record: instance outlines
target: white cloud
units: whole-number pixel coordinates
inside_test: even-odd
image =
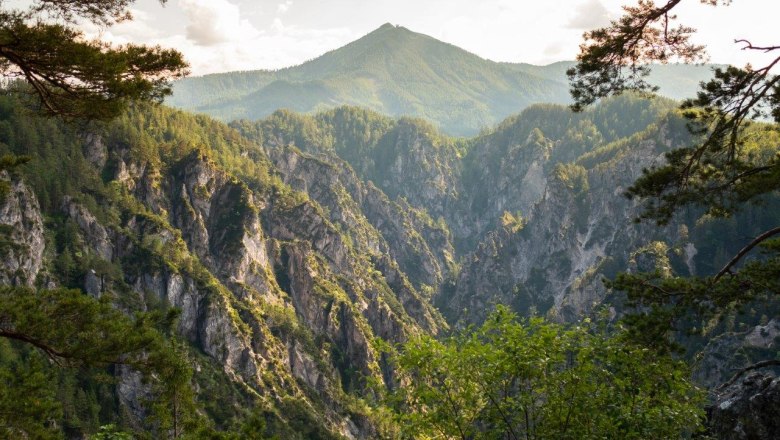
[[[277,17],[276,19],[275,17],[271,25],[271,29],[276,32],[279,33],[284,33],[285,31],[285,27],[281,19]]]
[[[582,30],[589,30],[604,27],[609,25],[611,16],[609,12],[600,0],[587,0],[576,7],[574,15],[567,25],[568,28]]]
[[[284,14],[288,12],[293,3],[293,1],[292,0],[288,0],[279,4],[277,7],[277,12],[281,14]]]
[[[130,43],[162,46],[180,51],[190,65],[193,75],[242,70],[271,69],[298,64],[341,46],[361,36],[344,27],[334,27],[319,29],[286,24],[279,18],[264,17],[270,22],[260,30],[245,18],[258,9],[244,10],[227,0],[179,0],[170,3],[166,9],[145,9],[134,11],[134,19],[105,29],[87,22],[81,26],[87,38],[96,38],[116,44]]]
[[[114,44],[144,43],[151,39],[161,37],[163,34],[160,30],[150,25],[148,13],[143,10],[131,9],[133,20],[121,22],[107,29],[88,21],[83,21],[80,25],[81,30],[88,39],[99,39],[110,42]]]
[[[187,16],[186,37],[199,45],[208,46],[229,42],[244,41],[256,37],[260,32],[247,20],[242,18],[238,6],[226,0],[179,0],[178,4]]]
[[[181,51],[189,62],[195,75],[224,71],[278,68],[299,64],[356,39],[386,22],[391,22],[451,43],[493,60],[542,64],[576,57],[583,31],[605,25],[622,14],[621,7],[627,0],[547,0],[543,2],[527,0],[376,0],[306,0],[169,0],[164,8],[155,0],[138,0],[134,5],[135,20],[104,29],[85,25],[86,35],[122,44],[129,43],[160,45]],[[696,2],[682,3],[679,9],[680,22],[697,28],[696,42],[707,44],[714,62],[734,62],[741,65],[759,55],[742,51],[732,42],[736,38],[748,38],[759,44],[768,44],[776,35],[773,21],[780,6],[778,0],[754,0],[750,2],[734,2],[731,6],[712,8]],[[756,9],[768,12],[756,15]]]
[[[278,17],[274,18],[267,27],[259,29],[247,19],[258,9],[246,10],[227,0],[178,0],[177,4],[186,18],[184,32],[163,37],[145,40],[145,44],[158,44],[165,47],[172,47],[182,52],[191,66],[191,71],[195,75],[229,71],[265,69],[299,64],[303,60],[310,59],[343,45],[357,37],[347,28],[311,29],[287,25]],[[287,12],[294,2],[288,0],[278,5],[277,12]]]
[[[191,40],[178,37],[158,42],[164,46],[173,47],[183,52],[190,63],[192,74],[199,75],[219,72],[276,68],[298,64],[305,60],[314,58],[328,51],[341,46],[356,38],[348,29],[341,28],[329,29],[304,29],[293,26],[286,26],[277,18],[268,31],[261,32],[249,39],[208,46],[196,45]]]

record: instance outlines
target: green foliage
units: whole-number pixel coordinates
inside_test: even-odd
[[[151,354],[149,361],[159,366],[156,370],[156,381],[152,389],[153,400],[149,404],[151,411],[150,421],[159,439],[164,437],[175,439],[194,431],[198,428],[199,417],[197,416],[192,385],[192,372],[186,353],[185,346],[173,340],[165,346]]]
[[[7,154],[0,157],[0,172],[9,171],[25,163],[29,162],[30,158],[29,156],[18,156],[10,154]],[[4,201],[10,190],[9,182],[3,180],[0,184],[0,202]]]
[[[630,304],[640,311],[628,319],[633,334],[648,345],[663,351],[677,347],[670,338],[669,329],[690,330],[697,328],[697,322],[729,314],[740,307],[753,303],[761,304],[762,309],[771,310],[777,307],[775,296],[780,289],[780,264],[778,240],[768,240],[761,245],[765,250],[763,258],[748,261],[732,274],[718,278],[714,276],[696,277],[683,277],[670,273],[667,266],[636,273],[622,273],[608,283],[609,287],[626,292]],[[695,319],[690,316],[691,311],[698,313]],[[662,259],[667,261],[665,254]]]
[[[228,172],[238,177],[255,190],[270,179],[268,159],[257,144],[244,137],[236,130],[204,116],[197,116],[163,107],[138,104],[131,107],[129,111],[113,121],[107,128],[105,143],[119,147],[125,147],[134,159],[147,163],[160,171],[176,171],[176,167],[189,163],[194,159],[201,159],[221,166]]]
[[[100,427],[99,431],[94,435],[90,437],[90,440],[134,440],[131,434],[119,431],[117,431],[115,425],[105,425]]]
[[[501,223],[504,228],[509,231],[513,233],[517,233],[523,229],[527,221],[522,215],[519,211],[513,214],[508,211],[504,211],[501,217]]]
[[[701,59],[704,47],[691,43],[690,37],[694,30],[689,27],[674,24],[675,15],[669,13],[681,0],[670,0],[658,7],[654,2],[641,2],[637,5],[624,7],[626,12],[619,20],[613,21],[610,26],[590,31],[584,34],[585,41],[577,58],[578,64],[566,71],[572,84],[571,94],[575,101],[574,108],[579,110],[601,98],[627,90],[654,91],[658,90],[645,79],[651,72],[650,62],[666,63],[672,61],[693,62]]]
[[[289,422],[288,430],[294,436],[302,439],[323,440],[339,440],[337,436],[323,428],[319,415],[314,412],[313,408],[305,402],[291,396],[283,398],[280,410]]]
[[[79,196],[82,201],[91,197],[79,191],[84,187],[99,188],[99,179],[93,166],[83,159],[82,148],[82,139],[73,127],[69,127],[57,120],[33,117],[22,108],[18,99],[12,95],[6,94],[0,96],[0,126],[6,127],[5,133],[0,135],[0,154],[14,159],[13,172],[24,177],[25,182],[32,187],[44,212],[60,208],[64,195]],[[92,197],[100,198],[101,194],[92,192]]]
[[[137,314],[132,319],[112,306],[106,294],[98,301],[76,290],[34,290],[25,288],[3,287],[0,291],[0,372],[5,391],[0,402],[0,425],[8,432],[48,438],[58,438],[60,430],[57,426],[62,416],[68,428],[90,431],[89,424],[99,420],[101,408],[91,387],[110,379],[100,369],[121,364],[143,373],[151,387],[151,407],[156,429],[172,433],[176,438],[196,421],[190,378],[191,371],[181,348],[169,346],[158,329],[169,328],[176,314]],[[42,363],[42,353],[57,366],[79,367],[79,371],[92,371],[85,383],[73,383],[80,378],[63,369],[57,378],[51,365]],[[60,391],[55,401],[54,394],[58,386]]]
[[[317,115],[317,119],[330,128],[334,142],[334,147],[339,156],[351,163],[356,163],[362,158],[370,155],[370,151],[379,141],[395,124],[393,120],[387,117],[363,108],[342,106]]]
[[[480,328],[442,341],[426,336],[415,337],[406,344],[396,359],[400,372],[402,385],[393,396],[394,407],[404,435],[410,438],[511,438],[602,439],[685,438],[701,429],[703,395],[687,378],[687,372],[683,364],[629,342],[621,332],[612,336],[586,322],[568,329],[536,318],[518,322],[517,317],[500,307]]]
[[[713,78],[702,83],[696,98],[685,101],[680,108],[681,115],[687,119],[690,136],[685,145],[666,153],[666,163],[646,170],[628,190],[628,196],[641,199],[645,209],[637,221],[652,220],[661,225],[669,223],[676,215],[698,209],[706,213],[700,220],[719,218],[733,219],[750,205],[768,206],[780,189],[780,155],[777,142],[780,118],[780,77],[773,69],[780,60],[777,54],[780,46],[757,47],[748,41],[740,40],[744,49],[771,53],[764,67],[728,67],[715,69]],[[690,327],[692,312],[703,313],[705,321],[713,316],[733,316],[734,309],[760,301],[764,307],[771,307],[780,291],[777,280],[780,261],[776,235],[780,234],[777,216],[754,208],[752,216],[770,219],[770,224],[730,258],[713,255],[724,264],[719,270],[710,263],[702,276],[681,277],[659,267],[649,268],[644,272],[619,274],[609,286],[627,292],[630,305],[636,306],[636,314],[628,319],[635,337],[653,345],[666,345],[669,329]],[[628,90],[647,90],[652,88],[644,79],[649,69],[647,63],[677,60],[688,62],[703,59],[705,47],[693,44],[690,39],[695,29],[673,23],[680,0],[668,0],[658,5],[648,1],[625,9],[625,14],[609,26],[586,33],[577,66],[569,71],[576,110],[601,98]],[[722,252],[735,234],[722,234],[714,239]],[[731,3],[709,0],[700,2],[713,6]],[[757,118],[775,122],[771,124],[756,123]],[[754,249],[763,250],[758,256]]]
[[[556,179],[562,183],[566,188],[573,192],[575,196],[581,196],[587,193],[589,190],[588,173],[583,166],[575,164],[560,164],[560,163],[555,166],[554,174]]]
[[[187,66],[180,53],[173,50],[129,44],[117,48],[96,40],[87,40],[73,25],[83,18],[102,24],[109,24],[129,17],[127,8],[132,0],[87,0],[63,2],[54,0],[38,0],[28,10],[0,9],[0,71],[7,77],[23,79],[13,85],[13,90],[29,96],[42,113],[70,118],[109,119],[119,115],[129,101],[137,99],[159,102],[170,93],[169,80],[182,77]]]
[[[26,288],[4,286],[0,288],[0,316],[4,324],[0,332],[0,336],[28,343],[44,352],[56,362],[74,365],[102,365],[118,363],[133,365],[146,364],[144,349],[154,349],[161,337],[154,327],[167,326],[176,315],[159,316],[139,314],[132,320],[110,305],[108,295],[97,301],[79,291],[62,289],[37,291]],[[51,325],[55,321],[59,325]]]
[[[63,415],[52,383],[54,378],[50,369],[46,368],[46,359],[38,352],[31,350],[16,350],[8,339],[0,338],[0,410],[0,438],[6,439],[23,438],[27,436],[31,438],[51,439],[62,438],[55,423]]]
[[[667,161],[665,165],[646,170],[628,191],[629,196],[644,199],[646,209],[640,218],[654,220],[660,224],[668,223],[676,212],[690,205],[703,207],[709,215],[723,217],[731,216],[749,203],[760,203],[780,187],[780,158],[778,154],[777,141],[780,131],[777,125],[746,124],[740,130],[740,146],[733,152],[724,144],[718,148],[715,143],[725,142],[724,138],[716,141],[712,136],[704,137],[704,144],[676,149],[666,154]]]

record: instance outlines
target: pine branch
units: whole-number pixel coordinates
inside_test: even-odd
[[[762,242],[775,235],[780,233],[780,227],[776,227],[765,232],[754,239],[734,256],[718,273],[713,279],[713,283],[717,283],[725,274],[730,273],[731,268],[739,262],[745,255]]]
[[[750,371],[773,366],[780,366],[780,360],[772,359],[758,362],[747,367],[741,369],[729,380],[717,388],[716,391],[719,391],[728,387],[735,383],[741,376]]]
[[[749,40],[743,39],[735,39],[733,43],[743,43],[746,45],[741,50],[756,50],[761,51],[768,52],[780,49],[780,45],[778,46],[754,46]]]

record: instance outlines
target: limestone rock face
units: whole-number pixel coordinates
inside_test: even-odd
[[[439,257],[431,251],[426,238],[413,229],[416,219],[410,209],[390,202],[378,189],[364,186],[348,168],[340,169],[310,155],[290,150],[272,152],[279,172],[291,187],[252,188],[229,174],[203,154],[195,152],[179,160],[168,173],[159,173],[121,150],[110,150],[109,164],[116,163],[116,180],[143,205],[114,229],[101,227],[84,207],[67,198],[62,208],[77,225],[89,248],[104,259],[115,262],[135,261],[136,271],[126,270],[125,281],[144,308],[158,301],[180,310],[179,334],[209,358],[228,377],[255,393],[274,399],[292,393],[303,395],[301,403],[328,401],[323,418],[325,425],[349,438],[370,438],[375,428],[362,414],[349,414],[339,405],[337,389],[359,392],[367,387],[366,379],[392,380],[392,370],[377,352],[373,341],[377,336],[395,344],[420,331],[435,332],[447,325],[420,291],[420,286],[430,284],[429,290],[443,278]],[[122,402],[138,420],[144,417],[133,398],[145,395],[132,376],[122,377]],[[412,283],[393,256],[392,247],[397,255],[411,255],[423,262]],[[112,287],[95,274],[86,274],[85,287],[93,295]],[[407,252],[405,239],[386,240],[384,231],[406,230],[410,241],[419,245],[419,250]],[[447,235],[432,226],[426,235],[448,247]],[[363,214],[362,206],[375,206],[371,220]],[[406,216],[410,223],[397,222],[395,215]]]
[[[0,202],[0,284],[25,286],[33,286],[42,267],[45,243],[43,222],[39,205],[36,197],[27,185],[17,178],[12,179],[3,174],[0,178],[9,183],[9,192]]]
[[[101,135],[94,133],[89,133],[84,136],[83,145],[83,150],[85,158],[92,165],[99,170],[101,170],[105,167],[108,157],[108,150]]]
[[[106,228],[100,224],[93,214],[88,211],[86,207],[76,202],[70,197],[66,196],[63,200],[62,206],[62,210],[70,218],[75,221],[82,233],[90,249],[101,258],[107,261],[111,261],[113,257],[112,241]]]
[[[496,228],[500,216],[502,212],[520,213],[527,218],[532,214],[534,205],[542,199],[548,184],[551,142],[543,139],[536,139],[530,134],[523,138],[521,134],[515,134],[513,129],[505,136],[493,136],[484,138],[475,146],[466,160],[464,175],[463,194],[460,199],[459,211],[464,214],[458,216],[450,215],[448,219],[458,242],[468,245]]]
[[[125,366],[117,366],[117,375],[119,379],[117,386],[117,396],[118,400],[123,407],[132,418],[131,423],[141,429],[141,422],[149,414],[143,403],[151,397],[148,386],[144,384],[142,374]]]
[[[729,380],[734,372],[760,361],[772,358],[776,352],[780,341],[780,319],[774,318],[763,325],[758,325],[743,331],[726,332],[715,337],[708,342],[701,351],[693,371],[693,377],[699,383],[709,387],[715,387]]]
[[[432,127],[410,121],[401,120],[397,126],[385,136],[380,147],[375,150],[374,157],[375,167],[372,180],[391,197],[404,196],[413,206],[424,206],[431,216],[438,217],[452,211],[460,192],[459,178],[460,174],[460,164],[453,146],[436,138]]]
[[[447,229],[433,223],[423,216],[408,203],[392,201],[371,182],[362,182],[349,165],[335,155],[319,154],[308,154],[288,148],[277,148],[270,151],[270,156],[286,183],[297,190],[305,192],[327,210],[329,220],[338,225],[352,238],[353,244],[363,252],[376,256],[389,254],[399,265],[411,282],[418,288],[423,285],[436,286],[441,282],[454,253]]]
[[[622,156],[614,159],[606,166],[586,170],[588,189],[580,191],[569,186],[552,172],[545,177],[544,189],[539,200],[533,206],[521,231],[513,231],[500,227],[489,234],[465,261],[454,290],[445,299],[446,315],[469,322],[480,322],[498,303],[509,304],[522,313],[532,309],[564,321],[572,321],[592,310],[604,300],[606,293],[599,274],[609,265],[628,265],[631,253],[656,237],[660,239],[676,235],[676,225],[660,228],[650,225],[633,225],[630,220],[639,214],[640,206],[622,196],[623,191],[641,174],[641,168],[663,162],[662,152],[669,147],[662,141],[643,141]],[[532,164],[528,169],[533,175]]]
[[[277,120],[235,123],[260,133],[256,137],[213,121],[160,108],[139,110],[105,132],[77,138],[70,158],[91,175],[51,193],[40,180],[10,180],[10,194],[0,202],[0,283],[46,287],[65,285],[108,300],[125,313],[178,308],[177,332],[195,372],[192,385],[198,394],[219,396],[221,408],[208,408],[229,424],[226,407],[238,414],[261,406],[284,426],[302,420],[349,439],[379,438],[378,425],[360,399],[374,400],[373,384],[396,385],[393,366],[382,348],[421,334],[444,335],[451,326],[478,324],[501,302],[521,314],[539,313],[561,321],[574,321],[606,304],[612,317],[621,313],[601,280],[621,270],[642,270],[660,263],[651,246],[667,242],[669,258],[662,269],[690,275],[711,269],[714,251],[692,222],[675,221],[664,228],[631,223],[641,207],[622,195],[646,167],[664,163],[664,152],[686,142],[663,121],[651,126],[659,114],[643,106],[630,130],[616,116],[627,103],[620,101],[617,109],[571,114],[563,107],[537,106],[472,140],[445,138],[421,120],[389,120],[347,108],[352,117],[335,122],[336,114],[313,117],[282,112]],[[744,364],[723,362],[722,355],[740,348],[772,351],[780,330],[776,319],[768,316],[760,327],[738,328],[706,346],[696,378],[708,385],[722,381],[727,372]],[[123,413],[140,424],[146,416],[143,403],[150,391],[133,371],[118,368],[117,400]],[[40,200],[58,199],[43,213],[29,187],[43,187]]]
[[[780,431],[780,378],[759,372],[751,372],[718,394],[714,404],[708,409],[709,417],[709,427],[712,433],[716,438],[724,440],[768,440],[777,439]]]

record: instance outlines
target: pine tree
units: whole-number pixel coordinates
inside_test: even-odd
[[[769,61],[762,67],[729,67],[715,69],[713,79],[702,84],[696,98],[685,101],[681,106],[681,113],[687,118],[694,140],[690,146],[670,151],[665,165],[646,170],[628,191],[627,196],[642,199],[646,209],[637,221],[650,220],[664,225],[685,208],[692,207],[702,210],[710,217],[731,218],[746,207],[763,203],[775,197],[780,187],[780,148],[775,141],[780,121],[780,76],[774,73],[780,59],[780,45],[759,45],[747,40],[737,40],[744,50],[770,54]],[[665,340],[668,330],[691,312],[720,313],[753,301],[776,301],[780,292],[780,224],[764,231],[748,242],[716,272],[700,277],[677,277],[657,272],[621,274],[609,285],[627,293],[629,300],[644,312],[630,318],[636,336],[652,344]],[[636,6],[624,8],[625,14],[609,26],[586,33],[576,67],[569,70],[575,110],[579,110],[601,98],[628,90],[654,91],[645,80],[653,62],[667,63],[673,61],[691,62],[705,59],[705,47],[691,42],[695,29],[675,23],[674,10],[683,0],[667,0],[658,5],[649,0],[640,0]],[[780,360],[768,360],[748,367],[744,371],[767,365],[780,365]],[[701,0],[710,6],[727,6],[731,1]]]
[[[75,26],[78,20],[88,20],[99,25],[108,25],[133,18],[127,9],[133,0],[35,0],[28,9],[0,9],[0,72],[7,78],[18,78],[22,81],[11,84],[13,89],[30,97],[38,110],[46,114],[70,118],[109,119],[118,115],[131,100],[160,101],[171,92],[169,80],[185,75],[187,65],[178,51],[132,44],[116,46],[97,40],[88,41]]]

